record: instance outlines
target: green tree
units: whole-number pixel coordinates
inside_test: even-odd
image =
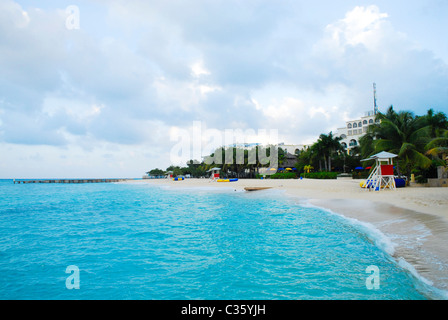
[[[318,163],[319,171],[322,171],[322,160],[324,160],[325,167],[327,166],[326,161],[324,150],[324,146],[322,142],[319,140],[311,146],[309,150],[310,152],[310,161],[313,163]]]
[[[331,172],[332,166],[331,164],[334,154],[339,151],[343,151],[343,147],[340,143],[341,138],[333,135],[332,131],[328,134],[321,134],[318,140],[312,147],[318,159],[324,159],[325,171]],[[322,165],[319,164],[320,170]]]
[[[376,124],[375,124],[368,126],[367,133],[360,137],[359,142],[359,146],[357,146],[358,150],[357,150],[360,154],[363,159],[367,158],[375,153],[374,145],[374,141],[376,138],[376,134],[377,130],[376,126],[380,126]]]
[[[304,167],[311,164],[312,163],[311,156],[311,148],[309,147],[307,147],[302,150],[301,151],[298,157],[298,158],[297,162],[295,166],[297,169],[299,173],[305,171]]]
[[[182,169],[178,166],[170,165],[172,166],[169,166],[166,170],[166,172],[170,172],[169,171],[173,172],[173,176],[175,177],[183,174],[183,173]]]
[[[183,174],[189,174],[194,177],[202,177],[206,175],[205,165],[197,160],[190,160],[185,164],[187,164],[187,168],[183,168]]]
[[[176,166],[173,170],[173,176],[176,177],[182,175],[183,175],[183,171],[182,168],[181,168],[177,166],[177,168]]]
[[[399,162],[399,166],[409,178],[413,167],[429,168],[432,162],[425,154],[425,146],[428,142],[430,135],[429,128],[426,117],[416,117],[412,112],[406,111],[395,112],[391,105],[385,114],[379,113],[376,119],[380,121],[380,125],[370,126],[368,134],[372,136],[364,140],[370,139],[372,144],[371,148],[373,154],[383,151],[387,151],[398,155]]]
[[[448,129],[448,121],[447,116],[443,113],[441,112],[435,113],[433,109],[432,108],[428,110],[426,115],[424,116],[427,124],[429,127],[430,132],[430,136],[433,138],[437,137],[442,136],[444,131]]]
[[[147,172],[146,173],[153,176],[161,176],[165,174],[166,173],[162,170],[158,168],[154,168],[156,169],[153,169]]]
[[[438,165],[446,165],[447,163],[448,157],[447,159],[448,151],[448,130],[444,130],[443,132],[439,132],[440,136],[433,138],[426,146],[426,155],[431,155]]]

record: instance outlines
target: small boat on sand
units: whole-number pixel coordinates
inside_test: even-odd
[[[273,188],[271,187],[245,187],[244,189],[247,191],[254,191],[268,189]]]

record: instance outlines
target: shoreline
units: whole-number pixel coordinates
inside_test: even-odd
[[[442,291],[433,295],[448,299],[448,249],[446,245],[448,241],[448,188],[429,188],[407,187],[394,190],[371,191],[360,188],[358,180],[347,179],[325,180],[304,179],[278,180],[243,179],[235,182],[212,182],[208,179],[198,179],[193,178],[175,182],[171,179],[150,179],[138,180],[138,183],[145,183],[173,188],[228,188],[243,192],[245,187],[272,187],[266,190],[252,191],[258,194],[272,190],[281,190],[293,200],[308,203],[372,227],[377,230],[391,241],[388,252],[401,266],[407,269],[424,283]]]
[[[208,179],[189,178],[182,181],[173,181],[170,179],[153,179],[129,180],[127,181],[150,183],[156,185],[168,185],[171,187],[221,187],[233,188],[243,192],[245,187],[270,187],[277,190],[283,190],[288,194],[307,199],[339,199],[343,199],[348,201],[355,200],[365,200],[374,202],[387,204],[405,209],[438,216],[448,221],[448,188],[415,187],[397,188],[396,191],[389,190],[375,191],[369,191],[359,187],[360,180],[346,179],[325,180],[311,179],[287,179],[283,180],[279,179],[267,179],[263,180],[257,179],[241,179],[235,182],[212,182]]]

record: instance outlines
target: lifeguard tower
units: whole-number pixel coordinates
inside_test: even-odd
[[[360,161],[375,160],[375,166],[368,178],[363,186],[370,191],[372,190],[379,191],[387,188],[392,190],[396,190],[395,180],[394,175],[393,160],[397,155],[387,152],[383,151],[368,158]]]
[[[214,167],[207,171],[207,172],[211,172],[210,179],[212,179],[212,181],[214,181],[218,179],[219,179],[220,175],[220,171],[221,169],[217,167]]]

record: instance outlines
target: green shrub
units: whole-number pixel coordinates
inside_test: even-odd
[[[302,173],[300,176],[304,178],[317,179],[337,179],[337,173],[335,172],[314,172],[310,173]]]

